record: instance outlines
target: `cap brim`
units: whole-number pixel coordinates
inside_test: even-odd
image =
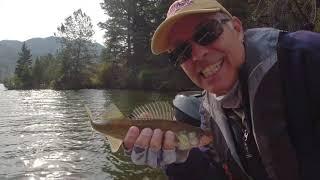
[[[151,47],[152,53],[157,55],[168,51],[169,47],[168,38],[169,32],[170,34],[171,29],[176,22],[183,17],[185,17],[187,15],[194,14],[198,14],[215,12],[222,11],[222,9],[220,8],[213,8],[211,9],[201,9],[193,10],[182,12],[168,18],[159,25],[154,34],[152,38]]]

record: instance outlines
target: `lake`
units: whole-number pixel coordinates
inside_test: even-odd
[[[79,90],[75,91],[69,90],[64,91],[44,90],[6,90],[1,83],[0,86],[0,179],[24,179],[28,180],[41,179],[106,179],[125,180],[129,179],[158,180],[166,179],[165,175],[159,170],[155,170],[144,166],[137,166],[131,163],[128,157],[123,156],[122,150],[116,153],[111,153],[109,146],[104,136],[92,130],[84,108],[84,104],[88,105],[96,116],[101,114],[110,103],[114,103],[125,113],[130,112],[135,106],[154,101],[161,100],[172,100],[174,93],[163,93],[139,91],[113,90]]]

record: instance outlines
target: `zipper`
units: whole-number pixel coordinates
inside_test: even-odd
[[[245,157],[248,159],[252,158],[254,156],[250,153],[249,149],[248,142],[247,144],[249,133],[249,131],[245,128],[244,127],[243,134],[243,140],[245,153]]]

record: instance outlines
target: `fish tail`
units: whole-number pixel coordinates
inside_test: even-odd
[[[93,116],[91,112],[91,111],[87,105],[84,105],[84,106],[86,110],[86,112],[89,118],[91,124],[93,124]]]
[[[86,111],[86,115],[87,114],[90,121],[91,127],[93,130],[93,124],[94,126],[93,121],[93,116],[91,112],[91,111],[87,105],[84,105]],[[92,132],[92,138],[94,135],[94,131],[90,131]]]
[[[121,146],[123,141],[120,139],[115,138],[111,136],[106,135],[107,140],[108,139],[110,147],[112,152],[117,152]],[[95,126],[93,116],[91,112],[91,111],[87,105],[84,105],[84,106],[86,110],[86,112],[88,116],[92,127],[94,127]],[[114,105],[112,105],[111,109],[108,110],[115,111],[114,114],[116,116],[120,116],[122,117],[123,115],[118,108]]]

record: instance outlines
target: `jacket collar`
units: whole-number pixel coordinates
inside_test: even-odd
[[[242,67],[246,68],[249,75],[248,79],[249,93],[250,105],[254,100],[255,94],[261,81],[266,73],[274,64],[277,60],[277,55],[276,50],[279,33],[279,30],[271,28],[258,28],[256,29],[250,29],[245,32],[245,46],[246,58],[245,63]],[[213,94],[207,92],[204,98],[203,103],[203,107],[209,112],[213,119],[219,127],[225,139],[232,156],[239,166],[243,169],[239,157],[236,152],[234,140],[233,139],[229,127],[227,123],[226,118],[222,110],[222,107],[228,108],[232,108],[238,106],[241,102],[241,95],[237,97],[237,94],[241,94],[240,89],[237,83],[230,92],[224,97],[220,100]],[[254,136],[256,138],[255,133]],[[252,108],[251,113],[252,115]]]

